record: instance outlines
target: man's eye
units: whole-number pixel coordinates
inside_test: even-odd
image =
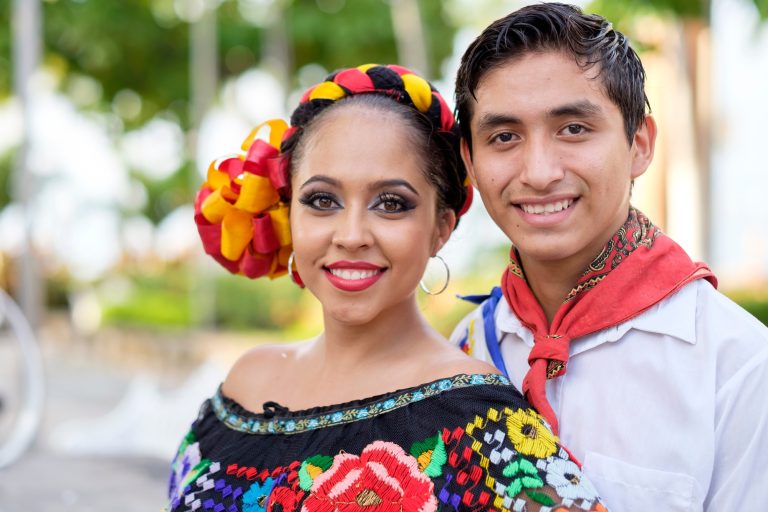
[[[514,136],[512,133],[508,132],[504,132],[499,134],[494,137],[495,141],[498,142],[505,143],[510,142],[513,140]]]
[[[583,125],[577,124],[571,124],[566,126],[564,130],[565,134],[570,135],[579,135],[584,134],[587,130]]]

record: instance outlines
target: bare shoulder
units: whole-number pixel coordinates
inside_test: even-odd
[[[222,385],[222,393],[227,397],[232,399],[247,409],[257,411],[264,401],[270,400],[269,393],[278,386],[286,374],[290,373],[290,367],[295,360],[297,352],[303,344],[269,344],[252,348],[239,357],[229,371]]]
[[[455,358],[448,361],[447,366],[450,372],[454,374],[501,374],[501,372],[494,366],[486,362],[474,358],[458,351],[460,352]]]
[[[430,367],[431,377],[440,378],[461,374],[502,374],[495,366],[488,363],[469,356],[456,347],[445,340],[440,348],[431,359],[433,363]]]

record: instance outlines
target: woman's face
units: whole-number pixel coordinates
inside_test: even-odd
[[[292,182],[291,227],[297,269],[306,286],[321,301],[326,316],[346,324],[363,324],[394,308],[412,306],[415,291],[429,257],[435,254],[448,238],[455,224],[455,215],[451,210],[438,212],[436,191],[423,175],[421,158],[408,140],[415,135],[398,114],[362,105],[338,106],[316,125],[308,136],[302,155],[293,170]]]

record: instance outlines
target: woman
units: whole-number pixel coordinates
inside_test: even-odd
[[[415,291],[429,258],[438,254],[472,199],[459,154],[453,116],[441,96],[423,79],[402,67],[369,65],[339,71],[308,91],[291,117],[291,129],[272,121],[269,143],[249,137],[243,145],[246,155],[214,163],[196,203],[196,220],[207,251],[231,271],[252,277],[278,275],[288,269],[323,304],[324,332],[315,339],[298,345],[257,347],[240,358],[212,399],[206,401],[175,459],[170,484],[171,510],[260,511],[293,511],[571,510],[604,510],[595,492],[565,448],[560,447],[544,422],[495,368],[470,358],[449,344],[427,324],[418,309]]]

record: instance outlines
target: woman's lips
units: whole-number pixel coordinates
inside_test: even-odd
[[[333,286],[344,291],[355,292],[365,290],[377,282],[383,274],[386,268],[367,262],[355,262],[339,261],[326,266],[324,270],[326,276]]]

